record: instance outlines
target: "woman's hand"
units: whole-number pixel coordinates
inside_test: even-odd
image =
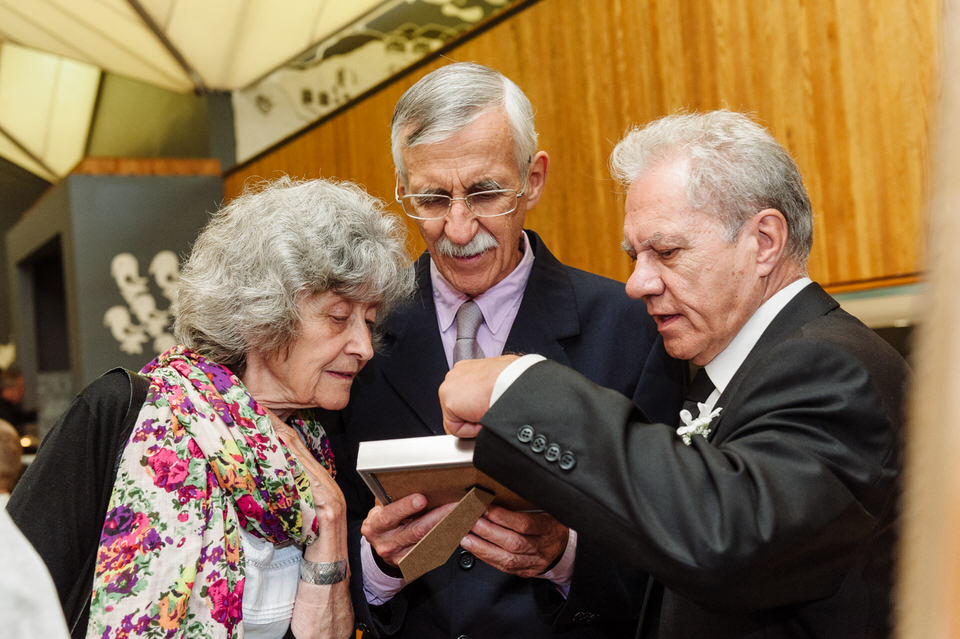
[[[311,561],[320,562],[336,561],[347,558],[346,525],[346,510],[345,499],[339,487],[327,471],[313,456],[293,428],[268,411],[273,425],[279,437],[304,468],[309,478],[319,526],[319,537],[305,548],[304,558]]]
[[[288,449],[298,460],[305,470],[309,478],[316,511],[322,529],[325,524],[330,524],[345,518],[346,509],[345,500],[341,490],[324,466],[317,461],[292,427],[281,421],[272,411],[268,411],[273,426],[278,435]]]
[[[281,421],[278,417],[268,410],[271,421],[279,437],[304,468],[309,478],[319,525],[319,537],[304,550],[304,559],[315,562],[333,562],[347,559],[346,509],[344,496],[334,480],[327,471],[313,456],[293,428]],[[331,585],[314,585],[301,580],[294,606],[291,629],[297,639],[347,637],[353,634],[354,618],[350,597],[348,572],[347,579]]]

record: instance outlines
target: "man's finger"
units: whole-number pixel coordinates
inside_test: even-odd
[[[499,525],[525,535],[538,535],[548,533],[556,526],[563,527],[554,517],[546,513],[535,513],[516,511],[498,506],[490,506],[484,514],[484,518]]]
[[[492,522],[482,516],[471,529],[472,533],[509,553],[518,554],[530,554],[536,552],[536,547],[522,535],[515,531]]]
[[[390,565],[397,565],[397,561],[401,558],[435,526],[457,504],[448,504],[431,510],[421,516],[412,519],[406,518],[392,525],[384,525],[383,511],[394,504],[384,507],[378,506],[373,508],[361,527],[361,533],[370,543],[378,555]],[[388,513],[389,520],[397,513]],[[396,512],[402,512],[399,508]]]
[[[413,494],[384,506],[375,506],[370,512],[363,525],[365,529],[369,529],[371,534],[380,534],[401,529],[409,533],[418,540],[430,530],[455,507],[456,503],[446,504],[433,509],[417,517],[412,517],[420,512],[426,504],[426,500],[423,495]],[[370,536],[364,531],[364,536]]]
[[[444,428],[447,433],[462,438],[475,438],[482,428],[481,424],[470,423],[451,417],[444,416]]]
[[[470,552],[479,559],[498,570],[523,577],[532,577],[540,574],[547,563],[540,558],[534,555],[512,553],[485,539],[471,533],[461,541],[461,546]]]
[[[450,503],[438,507],[431,510],[414,520],[410,522],[409,526],[415,537],[415,541],[418,541],[438,524],[456,505],[456,503]]]
[[[375,520],[374,526],[378,529],[387,530],[395,528],[403,522],[422,510],[426,506],[427,500],[422,494],[414,493],[385,505],[373,508],[367,518]]]

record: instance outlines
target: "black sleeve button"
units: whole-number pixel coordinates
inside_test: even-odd
[[[542,434],[536,436],[532,441],[530,445],[531,450],[535,453],[541,453],[546,449],[547,445],[547,438]]]
[[[520,442],[525,444],[530,442],[534,438],[535,434],[535,430],[529,425],[523,425],[518,429],[517,433],[517,437]]]
[[[576,458],[573,452],[569,451],[565,451],[561,456],[559,462],[559,466],[561,470],[568,471],[572,470],[575,466],[577,462]]]
[[[561,456],[561,451],[560,447],[556,443],[552,443],[546,448],[545,455],[545,459],[549,462],[556,462]]]

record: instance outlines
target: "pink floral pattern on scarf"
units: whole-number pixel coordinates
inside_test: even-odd
[[[229,370],[178,345],[149,364],[141,371],[151,378],[149,391],[121,460],[100,539],[87,637],[238,637],[241,629],[244,571],[239,528],[278,544],[290,540],[303,546],[315,540],[318,530],[309,481],[300,464],[280,442],[265,412]],[[291,420],[317,458],[333,474],[332,454],[322,426],[303,410]]]

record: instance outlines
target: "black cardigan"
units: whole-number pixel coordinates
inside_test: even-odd
[[[146,396],[147,380],[143,377],[117,367],[97,379],[81,392],[45,438],[37,454],[11,495],[7,508],[11,517],[45,562],[56,587],[72,637],[85,637],[98,542],[121,454]]]

